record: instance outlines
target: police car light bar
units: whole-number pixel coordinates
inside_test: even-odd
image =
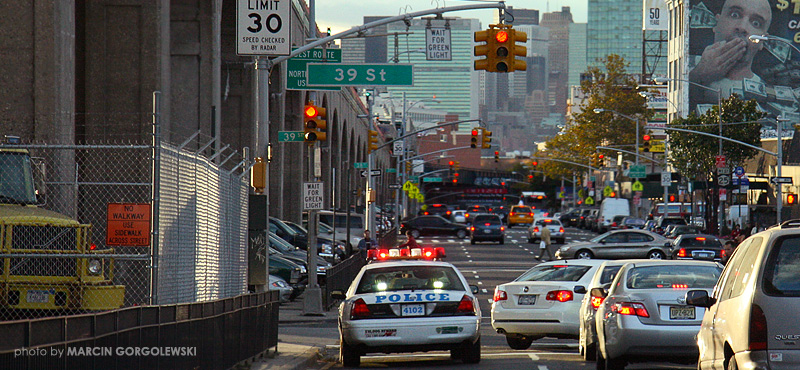
[[[411,248],[373,249],[368,251],[368,256],[366,257],[370,260],[385,261],[394,260],[430,260],[441,259],[447,256],[443,247],[423,247],[421,248]]]

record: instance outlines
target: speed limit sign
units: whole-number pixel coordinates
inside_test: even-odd
[[[262,55],[271,56],[290,55],[291,51],[290,28],[291,0],[238,0],[237,5],[237,55]]]

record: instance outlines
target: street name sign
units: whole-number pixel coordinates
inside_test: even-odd
[[[389,168],[384,172],[389,173],[397,173],[397,169],[395,168]]]
[[[236,22],[237,55],[251,55],[274,56],[290,55],[291,51],[290,36],[290,27],[292,1],[267,1],[237,0]]]
[[[388,185],[389,189],[400,189],[401,187],[401,185],[399,184],[390,184]]]
[[[413,64],[344,64],[322,63],[309,63],[307,66],[307,86],[359,86],[363,85],[370,86],[413,86]]]
[[[774,184],[792,184],[792,177],[773,177],[769,180]]]
[[[646,178],[646,166],[644,165],[632,165],[631,167],[630,165],[628,176],[632,178]]]
[[[291,58],[286,61],[286,90],[332,90],[337,91],[342,88],[339,86],[322,86],[310,87],[306,85],[307,80],[306,71],[308,63],[341,63],[342,49],[330,49],[314,48],[316,49],[307,50]]]
[[[323,208],[324,199],[323,184],[322,182],[308,182],[303,184],[303,191],[304,209],[308,210],[319,209]]]
[[[422,179],[424,183],[425,182],[443,182],[443,178],[439,177],[426,177]]]
[[[373,170],[370,171],[369,174],[374,177],[375,176],[380,176],[381,174],[381,170],[377,169]],[[368,171],[362,171],[361,173],[361,177],[367,177],[368,173]]]
[[[354,168],[359,169],[364,169],[368,168],[368,163],[366,162],[355,162],[354,164]]]
[[[304,135],[304,131],[278,131],[278,142],[304,142],[305,140]]]

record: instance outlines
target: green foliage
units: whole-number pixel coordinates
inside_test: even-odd
[[[708,136],[682,132],[671,131],[669,139],[669,152],[670,162],[678,171],[691,178],[700,179],[711,173],[715,166],[715,156],[719,154],[719,139]],[[762,126],[758,121],[764,116],[764,112],[759,111],[754,100],[744,101],[734,95],[722,101],[722,136],[755,146],[760,147],[760,130]],[[679,128],[719,135],[719,109],[715,106],[699,117],[692,113],[686,118],[679,118],[672,121],[667,127]],[[722,152],[727,158],[728,166],[741,165],[756,155],[758,151],[733,142],[723,140]]]
[[[619,145],[622,149],[626,145],[631,145],[627,149],[633,151],[633,143],[635,143],[636,124],[643,126],[652,113],[647,110],[645,98],[639,95],[637,89],[638,83],[634,78],[626,73],[627,62],[620,56],[612,54],[605,57],[603,70],[592,66],[588,70],[589,78],[582,82],[581,89],[587,98],[580,106],[581,112],[572,116],[560,133],[546,143],[546,149],[537,155],[541,157],[545,156],[589,165],[591,154],[595,152],[598,145],[611,146]],[[570,175],[577,170],[582,172],[586,168],[577,168],[573,165],[551,161],[540,161],[540,166],[548,175],[553,177]],[[636,118],[637,122],[613,112]],[[604,109],[604,112],[595,113],[593,109]],[[645,131],[640,130],[640,135]]]

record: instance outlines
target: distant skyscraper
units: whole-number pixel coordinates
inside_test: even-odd
[[[569,52],[569,34],[570,26],[573,22],[572,15],[570,11],[570,7],[562,7],[562,11],[547,13],[543,13],[540,25],[549,29],[549,54],[548,58],[549,72],[548,101],[553,107],[553,113],[565,114],[567,106],[568,92]]]
[[[574,23],[570,25],[569,36],[569,58],[568,85],[571,86],[580,85],[580,74],[586,72],[587,68],[587,23]]]
[[[342,63],[387,63],[387,36],[380,37],[358,37],[346,38],[341,40],[342,56]],[[369,29],[369,34],[374,35],[387,33],[387,25],[383,25]],[[365,24],[387,18],[386,16],[364,16],[363,20]]]
[[[642,20],[643,10],[643,0],[588,0],[587,53],[587,62],[589,66],[600,66],[604,64],[596,60],[604,60],[607,55],[616,54],[621,56],[630,64],[627,72],[638,75],[642,73],[643,54],[642,50],[643,44]],[[657,75],[666,75],[667,68],[666,61],[666,45],[664,45],[664,58],[659,59],[653,71],[647,71]],[[652,31],[648,33],[648,39],[658,39],[658,31],[655,31],[656,36],[651,35]]]
[[[515,8],[512,6],[508,6],[507,9],[505,18],[506,22],[515,25],[513,26],[522,25],[539,25],[539,10],[533,9]],[[494,18],[494,22],[495,24],[499,23],[498,15],[496,14]]]
[[[400,55],[399,62],[414,64],[414,86],[390,86],[386,89],[395,98],[400,97],[406,91],[409,104],[421,100],[436,97],[439,103],[427,103],[428,108],[446,111],[451,114],[457,114],[460,120],[478,118],[479,100],[479,73],[473,69],[473,33],[481,29],[478,19],[451,18],[446,20],[423,19],[415,19],[410,22],[410,27],[406,28],[406,24],[402,22],[387,24],[387,33],[411,31],[413,33],[399,36]],[[452,60],[448,61],[428,61],[424,52],[426,43],[426,29],[430,22],[431,27],[450,27]],[[389,41],[387,61],[394,55],[393,41]],[[470,124],[460,127],[461,131],[469,128]]]

